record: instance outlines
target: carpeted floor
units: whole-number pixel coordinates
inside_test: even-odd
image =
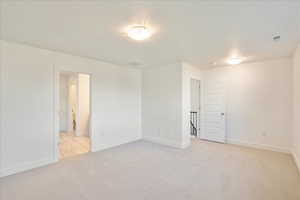
[[[291,156],[287,154],[278,153],[235,146],[193,140],[192,146],[185,150],[181,150],[141,141],[124,145],[101,152],[87,154],[77,157],[68,158],[56,164],[0,179],[0,200],[7,200],[300,200],[300,175]]]

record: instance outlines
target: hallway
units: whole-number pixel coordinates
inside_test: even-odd
[[[59,159],[61,160],[66,158],[73,157],[77,155],[88,153],[90,149],[90,140],[88,137],[82,136],[76,136],[72,133],[60,133],[59,146],[59,150],[60,154]]]

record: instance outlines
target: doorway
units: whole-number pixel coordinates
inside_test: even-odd
[[[59,121],[58,154],[58,159],[60,160],[72,157],[90,152],[91,147],[90,120],[90,75],[86,74],[70,72],[59,72]]]
[[[190,90],[191,88],[190,95],[190,102],[191,107],[190,114],[190,131],[191,137],[193,137],[195,138],[200,136],[200,124],[201,118],[200,120],[201,114],[201,84],[200,80],[195,79],[191,79],[190,82]]]

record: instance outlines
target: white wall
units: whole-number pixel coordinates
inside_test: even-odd
[[[59,90],[59,95],[60,101],[59,113],[60,111],[59,126],[60,132],[68,132],[68,128],[69,110],[69,103],[68,105],[69,100],[68,95],[69,97],[69,89],[68,76],[62,74],[60,75]]]
[[[90,90],[90,82],[89,84],[90,79],[89,75],[85,74],[78,74],[78,92],[79,112],[79,134],[82,136],[89,136],[89,131],[90,113]]]
[[[293,65],[293,154],[298,166],[299,170],[300,170],[300,45],[299,45],[294,54]]]
[[[292,120],[291,116],[292,102],[292,63],[290,58],[280,59],[240,65],[228,67],[217,68],[213,70],[208,70],[203,72],[204,81],[209,80],[209,76],[214,75],[225,77],[228,89],[227,90],[227,142],[233,143],[286,152],[290,152],[291,140],[291,134]]]
[[[0,41],[0,178],[2,174],[3,164],[3,149],[4,149],[2,144],[3,142],[3,136],[2,138],[3,132],[2,134],[3,128],[3,102],[2,98],[3,88],[3,83],[2,85],[3,79],[3,56],[2,58],[3,52],[2,44]]]
[[[176,63],[174,64],[144,69],[142,73],[142,123],[143,137],[144,139],[172,146],[179,147],[183,147],[182,138],[182,71],[182,67],[180,63]]]
[[[143,70],[142,83],[142,119],[143,135],[144,139],[175,147],[183,148],[189,146],[190,142],[190,126],[189,122],[190,110],[190,81],[192,77],[201,81],[201,71],[197,68],[186,63],[177,63],[145,69]]]
[[[3,41],[0,42],[2,52],[1,59],[1,116],[6,116],[1,118],[1,174],[3,176],[50,163],[55,161],[56,152],[54,147],[57,140],[53,131],[58,129],[59,122],[54,120],[54,116],[58,114],[58,107],[54,113],[55,106],[54,102],[58,102],[58,97],[54,98],[59,86],[54,87],[56,78],[58,80],[58,71],[75,71],[83,73],[91,74],[91,104],[93,111],[91,118],[91,129],[93,133],[92,144],[92,151],[100,150],[128,142],[130,142],[141,138],[141,74],[140,70],[121,67],[89,59],[69,55],[61,53]]]
[[[191,101],[190,99],[191,103],[191,108],[190,110],[195,112],[199,112],[200,102],[201,102],[200,93],[201,90],[200,89],[201,85],[200,87],[200,81],[195,79],[193,79],[190,81],[191,87],[190,91],[191,97],[190,95]]]

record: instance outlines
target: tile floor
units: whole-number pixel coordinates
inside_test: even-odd
[[[90,150],[90,140],[88,137],[82,136],[75,136],[74,133],[60,133],[59,149],[60,155],[60,160],[82,154],[88,153]]]

